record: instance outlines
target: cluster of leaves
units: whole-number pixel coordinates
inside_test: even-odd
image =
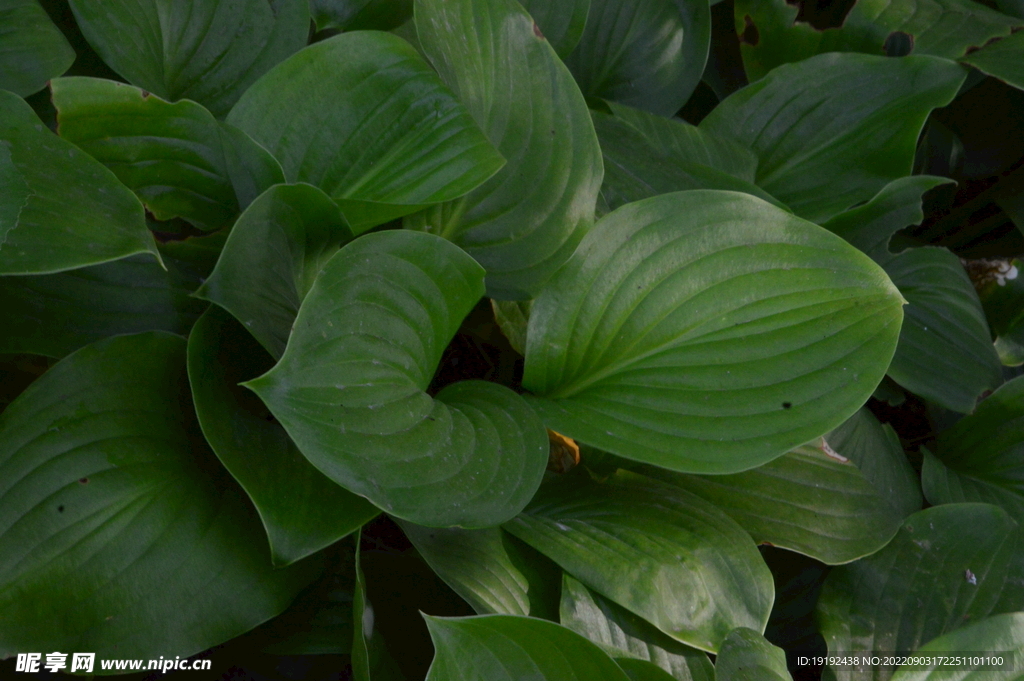
[[[1024,360],[1024,265],[1004,257],[962,262],[947,216],[986,209],[1024,229],[1024,153],[994,170],[971,154],[969,140],[943,117],[981,88],[1024,89],[1024,7],[1019,0],[858,0],[837,27],[817,28],[785,0],[527,0],[68,0],[0,0],[0,342],[6,386],[0,424],[0,659],[25,651],[94,651],[101,659],[189,656],[234,638],[269,654],[346,653],[359,680],[408,677],[409,667],[369,605],[373,531],[387,522],[475,617],[424,617],[434,649],[428,680],[790,679],[784,651],[786,621],[806,621],[832,652],[1024,650],[1024,378],[1011,378]],[[917,405],[938,435],[910,443],[865,406],[874,394],[876,411]],[[828,670],[841,679],[930,679],[933,671],[880,667]],[[768,564],[781,553],[808,557],[788,583]],[[969,202],[950,188],[988,179]]]

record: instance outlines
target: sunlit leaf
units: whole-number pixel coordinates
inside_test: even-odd
[[[731,632],[722,645],[715,663],[715,681],[792,681],[786,663],[785,652],[767,641],[761,634],[748,628],[737,628]]]
[[[1000,658],[1004,664],[996,665],[971,664],[969,660],[957,665],[939,665],[933,670],[909,667],[897,670],[891,681],[957,681],[974,680],[1009,681],[1020,678],[1019,661],[1024,653],[1024,613],[1017,612],[991,616],[969,624],[930,641],[914,652],[923,657],[937,657],[952,658],[961,657],[964,650],[978,653],[967,657],[986,658]]]

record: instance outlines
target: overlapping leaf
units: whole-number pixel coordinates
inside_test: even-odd
[[[523,386],[541,396],[531,402],[551,429],[618,455],[686,473],[732,473],[760,465],[839,425],[864,402],[881,379],[894,351],[901,315],[901,297],[878,266],[834,235],[747,194],[698,190],[668,194],[627,205],[600,220],[571,260],[534,303],[531,314]]]
[[[672,116],[686,103],[700,79],[707,59],[711,32],[710,10],[706,0],[591,0],[590,10],[581,40],[566,62],[585,95],[609,99],[665,116]]]
[[[701,129],[734,140],[751,148],[758,155],[757,184],[792,208],[796,214],[818,223],[870,198],[887,183],[911,173],[917,139],[931,109],[947,104],[955,95],[966,75],[966,69],[944,59],[913,56],[896,60],[861,54],[833,53],[778,67],[763,79],[729,96],[701,122]]]
[[[239,130],[218,121],[203,107],[191,101],[183,101],[172,104],[138,88],[102,79],[75,77],[55,79],[51,84],[61,137],[73,143],[107,166],[120,180],[134,191],[158,220],[180,217],[203,230],[218,229],[231,223],[240,211],[268,187],[285,179],[279,165],[268,153]]]
[[[168,3],[162,0],[112,0],[98,4],[88,0],[70,0],[77,24],[94,49],[111,68],[131,83],[168,100],[190,99],[203,105],[217,116],[223,116],[254,81],[272,67],[305,45],[309,29],[309,6],[305,0],[196,0],[186,3]]]
[[[446,236],[471,254],[487,270],[487,294],[496,299],[530,299],[569,257],[593,222],[594,208],[603,175],[601,153],[584,100],[572,76],[540,33],[532,19],[515,0],[421,0],[416,9],[416,24],[422,47],[446,83],[454,90],[493,144],[509,161],[493,178],[460,200],[411,217],[405,225]]]
[[[940,434],[937,446],[937,456],[926,454],[922,472],[922,478],[926,496],[932,504],[940,504],[973,501],[992,503],[1000,506],[1019,522],[1024,522],[1024,378],[1019,377],[1002,386],[980,404],[975,412]]]
[[[582,37],[590,10],[591,0],[561,0],[554,2],[547,0],[524,0],[520,3],[529,12],[548,41],[559,57],[565,59],[572,53]]]
[[[152,253],[159,259],[155,242],[146,227],[143,207],[131,192],[108,170],[77,148],[48,131],[25,101],[12,93],[0,91],[0,274],[45,274],[107,262],[139,253]]]
[[[216,268],[195,295],[217,304],[234,315],[276,360],[282,356],[300,305],[322,267],[353,236],[337,205],[322,191],[310,185],[276,185],[260,196],[239,218],[232,229]]]
[[[731,632],[723,643],[716,660],[715,671],[715,681],[793,681],[788,671],[784,651],[768,642],[761,634],[748,628],[737,628]]]
[[[184,339],[163,332],[106,339],[78,351],[49,370],[0,415],[0,629],[0,657],[28,650],[87,650],[102,658],[118,656],[147,657],[158,649],[166,656],[188,656],[236,636],[282,611],[312,576],[308,563],[274,571],[259,522],[241,491],[225,477],[198,432],[188,395]]]
[[[42,89],[48,80],[65,72],[75,60],[75,53],[61,32],[52,22],[37,0],[0,0],[0,89],[8,90],[22,96],[27,96]]]
[[[361,530],[356,536],[355,567],[355,582],[353,612],[352,670],[354,681],[403,681],[404,677],[390,654],[380,631],[375,625],[375,616],[373,608],[367,597],[365,580],[361,566]]]
[[[617,660],[629,672],[622,659],[641,660],[655,665],[679,681],[713,681],[714,670],[706,654],[676,641],[633,613],[596,593],[568,574],[564,574],[560,610],[561,624],[597,643]]]
[[[357,30],[392,30],[412,18],[413,0],[310,0],[310,8],[312,16],[318,30],[335,29],[346,31]]]
[[[269,539],[273,561],[278,565],[289,564],[328,546],[380,513],[373,505],[330,481],[304,458],[278,423],[268,422],[265,407],[251,392],[238,386],[240,382],[262,373],[272,366],[272,360],[246,331],[225,312],[214,307],[208,310],[192,330],[189,338],[188,371],[197,414],[205,436],[220,460],[247,492],[260,514]]]
[[[557,624],[538,619],[505,615],[486,615],[476,617],[447,619],[425,616],[436,653],[427,676],[427,681],[446,681],[457,678],[463,681],[519,681],[526,678],[538,681],[629,681],[629,677],[597,646],[581,636]]]
[[[990,615],[1024,610],[1024,556],[1019,549],[1024,538],[1021,528],[1000,508],[986,504],[950,504],[930,508],[910,516],[892,542],[878,553],[851,564],[834,569],[827,578],[818,601],[818,621],[830,651],[851,654],[916,650],[921,644]],[[833,667],[831,671],[841,681],[856,679],[888,679],[892,674],[892,666]]]
[[[621,471],[605,482],[593,482],[581,474],[543,487],[525,511],[503,527],[544,553],[579,581],[651,623],[675,639],[702,650],[716,651],[728,632],[740,625],[763,631],[774,596],[771,576],[749,536],[720,510],[696,496],[649,478]]]
[[[425,393],[441,355],[463,319],[483,293],[483,271],[469,256],[447,241],[428,234],[406,231],[385,231],[353,240],[327,263],[302,304],[284,356],[270,372],[245,384],[257,392],[294,440],[304,455],[331,479],[402,519],[433,526],[489,527],[509,519],[524,507],[538,486],[547,461],[548,441],[542,424],[520,396],[501,385],[470,380],[447,386],[433,398]]]
[[[1024,31],[1019,30],[1011,35],[986,46],[975,52],[968,54],[962,61],[1019,89],[1024,89]]]
[[[273,69],[248,90],[227,118],[273,153],[282,164],[287,181],[313,183],[337,201],[356,233],[427,206],[454,199],[477,187],[502,166],[503,160],[458,101],[411,45],[394,35],[358,30],[311,45]]]
[[[432,570],[480,614],[508,614],[557,619],[560,570],[535,551],[499,528],[473,530],[426,528],[402,522],[403,531]]]
[[[991,616],[969,624],[937,638],[920,647],[916,652],[922,657],[964,657],[960,654],[967,650],[978,654],[968,657],[987,658],[1001,658],[1004,664],[987,666],[967,664],[941,666],[933,670],[908,667],[899,669],[892,677],[892,681],[963,681],[967,679],[980,681],[984,679],[1007,681],[1020,678],[1019,660],[1024,653],[1024,613],[1017,612]]]

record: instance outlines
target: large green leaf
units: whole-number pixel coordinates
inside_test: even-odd
[[[582,39],[566,61],[585,95],[605,98],[666,116],[672,116],[686,103],[701,78],[708,56],[711,32],[711,15],[707,0],[592,0]]]
[[[839,214],[823,225],[838,234],[882,265],[909,303],[896,352],[888,373],[893,379],[912,391],[947,408],[962,412],[971,412],[979,395],[999,385],[1001,378],[999,362],[978,296],[957,258],[944,248],[915,248],[894,255],[889,249],[889,241],[895,233],[906,226],[920,223],[923,219],[922,196],[927,190],[950,181],[943,178],[924,176],[899,178],[888,184],[867,203]]]
[[[165,270],[148,255],[138,255],[108,263],[53,274],[0,277],[0,309],[5,310],[5,322],[0,334],[0,352],[38,354],[53,357],[62,357],[90,343],[110,336],[160,330],[185,336],[206,307],[205,303],[189,296],[205,275],[196,263],[177,259],[164,253]]]
[[[923,643],[989,615],[1024,610],[1024,553],[1020,552],[1024,532],[1002,509],[986,504],[950,504],[930,508],[910,516],[890,544],[877,553],[859,561],[833,569],[826,580],[817,604],[820,629],[832,653],[854,654],[914,651]],[[889,679],[893,667],[834,667],[830,669],[840,681],[856,679]]]
[[[238,386],[240,382],[263,373],[272,366],[273,361],[246,330],[225,312],[213,306],[197,323],[189,336],[188,370],[198,418],[207,440],[223,464],[248,493],[260,514],[268,536],[274,565],[286,565],[322,549],[352,532],[379,513],[373,505],[330,481],[304,458],[279,424],[268,421],[266,408],[251,392]]]
[[[618,660],[625,658],[647,661],[670,673],[672,678],[682,681],[713,681],[714,669],[706,653],[680,643],[659,630],[635,614],[596,593],[567,573],[563,577],[560,611],[560,623],[593,641]]]
[[[778,67],[764,78],[728,97],[701,122],[700,128],[748,146],[758,155],[757,184],[792,208],[799,215],[818,223],[871,197],[888,182],[911,173],[918,136],[931,109],[951,102],[967,74],[966,69],[944,59],[913,56],[894,60],[870,55],[833,53]]]
[[[505,167],[487,182],[463,198],[409,218],[406,226],[433,232],[455,241],[487,270],[487,294],[496,299],[530,299],[572,253],[591,224],[603,173],[600,150],[584,99],[568,70],[537,30],[532,19],[515,0],[420,0],[416,12],[416,25],[423,48],[443,79],[458,95],[492,143],[509,160]]]
[[[897,350],[887,373],[897,382],[913,392],[952,410],[966,413],[972,411],[980,394],[998,386],[1002,381],[1001,367],[978,296],[958,257],[945,248],[923,247],[910,249],[898,255],[885,266],[886,271],[909,303]]]
[[[61,32],[52,22],[37,0],[0,0],[0,89],[8,90],[22,96],[27,96],[42,89],[48,80],[65,72],[75,60],[75,53]]]
[[[846,563],[875,552],[887,543],[897,531],[903,518],[888,502],[883,490],[874,486],[842,450],[837,451],[823,439],[815,445],[805,445],[755,469],[729,475],[701,476],[681,474],[645,466],[643,472],[694,494],[723,510],[758,542],[796,551],[830,564]],[[885,456],[886,452],[871,452],[869,456]]]
[[[227,478],[199,435],[189,397],[184,340],[161,332],[105,339],[65,358],[34,383],[0,416],[0,658],[25,650],[93,650],[101,658],[190,655],[238,635],[282,611],[311,576],[309,564],[274,570],[260,525],[243,493]]]
[[[715,681],[793,681],[786,666],[785,652],[767,641],[761,634],[748,628],[737,628],[731,632],[723,643],[715,664]]]
[[[738,193],[701,190],[662,195],[623,207],[600,220],[562,271],[535,301],[531,312],[523,386],[543,397],[531,401],[550,428],[615,454],[683,472],[730,473],[758,466],[838,426],[864,403],[882,377],[894,350],[902,314],[900,296],[879,267],[839,238],[754,197]]]
[[[473,530],[428,528],[401,521],[403,531],[432,570],[480,614],[508,614],[557,619],[560,570],[529,547],[499,528]]]
[[[310,185],[275,185],[254,201],[239,218],[232,229],[216,267],[196,295],[219,305],[233,314],[277,360],[283,353],[299,307],[321,269],[343,244],[351,240],[352,234],[337,205],[319,189]]]
[[[107,64],[129,82],[168,100],[190,99],[203,105],[218,117],[225,115],[242,94],[265,72],[306,44],[310,19],[308,2],[304,0],[195,0],[185,3],[162,0],[109,0],[99,4],[90,0],[69,0],[79,27],[91,45]]]
[[[610,210],[629,203],[669,192],[696,189],[710,189],[729,190],[751,194],[785,209],[783,205],[766,192],[750,182],[703,163],[689,160],[675,148],[650,139],[623,119],[594,111],[592,115],[603,155],[605,171],[601,194]]]
[[[244,207],[269,186],[284,181],[281,167],[273,157],[239,130],[218,121],[203,107],[191,101],[183,101],[173,104],[133,86],[97,78],[74,77],[56,79],[51,84],[61,137],[75,144],[105,165],[124,183],[134,191],[158,220],[180,217],[204,230],[213,230],[229,225]]]
[[[392,34],[357,30],[309,46],[270,71],[246,92],[227,118],[280,159],[287,181],[315,184],[338,202],[354,231],[359,232],[430,205],[457,198],[481,184],[504,164],[467,112],[412,46]]]
[[[767,568],[750,537],[723,512],[695,495],[646,477],[620,471],[604,482],[594,482],[581,473],[542,487],[527,509],[504,527],[548,556],[584,584],[638,615],[679,641],[703,650],[715,652],[729,631],[740,625],[763,631],[773,599],[773,584]]]
[[[520,681],[526,679],[533,681],[629,681],[629,677],[597,646],[581,636],[557,624],[543,620],[509,615],[486,615],[466,618],[436,618],[424,615],[436,651],[434,660],[426,677],[427,681]]]
[[[979,404],[976,411],[939,435],[936,456],[926,453],[922,473],[924,491],[931,504],[942,504],[969,501],[987,502],[1001,506],[1019,522],[1024,522],[1024,377],[1018,377],[1004,385]]]
[[[922,656],[951,657],[962,657],[964,652],[974,652],[977,657],[1001,657],[1004,661],[999,671],[991,671],[997,667],[965,664],[949,665],[932,670],[907,668],[900,669],[891,677],[894,681],[1018,681],[1024,672],[1019,665],[1024,653],[1024,611],[991,616],[939,637],[920,647],[916,652]],[[974,671],[977,667],[984,671]]]
[[[1013,34],[984,47],[980,50],[967,55],[962,61],[1019,89],[1024,89],[1024,31],[1019,30]]]
[[[444,349],[483,292],[483,271],[469,256],[447,241],[432,235],[402,230],[369,234],[348,244],[326,264],[300,307],[294,330],[280,362],[267,374],[248,382],[290,434],[304,455],[328,477],[396,516],[429,526],[488,527],[509,519],[525,506],[541,481],[550,447],[543,425],[522,398],[502,385],[469,380],[447,386],[433,398],[425,393]]]
[[[0,274],[46,274],[107,262],[140,253],[152,253],[159,259],[155,241],[146,227],[143,207],[131,192],[108,170],[77,148],[47,130],[28,104],[16,95],[0,90]]]
[[[583,34],[590,10],[591,0],[561,0],[554,2],[547,0],[522,0],[521,4],[530,13],[544,36],[558,55],[564,59],[575,49]]]

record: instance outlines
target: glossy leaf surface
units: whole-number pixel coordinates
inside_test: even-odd
[[[826,580],[817,604],[818,621],[830,651],[842,651],[846,654],[879,651],[912,651],[932,639],[990,615],[1019,611],[1024,607],[1024,555],[1018,550],[1024,537],[1020,528],[1002,509],[986,504],[950,504],[923,510],[909,517],[892,542],[880,551],[855,563],[833,569]],[[892,667],[831,668],[837,679],[887,679],[892,673]]]
[[[37,0],[1,0],[0,5],[0,89],[11,91],[21,96],[28,96],[42,89],[48,80],[65,72],[75,60],[75,53],[60,30],[55,26]]]
[[[580,42],[566,62],[585,95],[608,99],[666,116],[672,116],[686,103],[700,79],[707,59],[711,32],[709,7],[704,0],[591,0],[590,12]]]
[[[108,170],[73,145],[52,134],[23,99],[9,92],[0,91],[0,274],[45,274],[107,262],[136,254],[149,252],[159,258],[153,238],[146,227],[143,207],[131,192]]]
[[[986,502],[1000,506],[1019,522],[1024,522],[1024,378],[1018,377],[1002,386],[980,403],[976,411],[940,434],[937,444],[936,456],[926,454],[923,466],[922,477],[925,493],[931,504],[943,504],[970,501]]]
[[[758,155],[757,184],[789,206],[798,215],[819,223],[873,196],[884,184],[911,173],[917,139],[930,111],[951,101],[966,76],[964,68],[943,59],[915,56],[894,60],[869,55],[833,53],[778,67],[766,77],[728,97],[701,122],[700,128],[748,146]]]
[[[544,553],[584,584],[641,617],[679,641],[703,650],[716,651],[728,632],[740,625],[763,630],[773,598],[772,578],[749,536],[720,510],[696,496],[649,478],[621,471],[604,483],[594,482],[581,475],[543,487],[525,511],[503,527]]]
[[[499,528],[474,530],[427,528],[404,522],[400,524],[406,535],[434,571],[479,614],[505,614],[557,619],[557,609],[560,572],[532,549]]]
[[[999,671],[984,668],[980,671],[974,671],[971,665],[961,665],[954,669],[923,670],[919,669],[900,669],[892,676],[892,681],[964,681],[968,679],[975,681],[986,679],[994,681],[1010,681],[1021,677],[1018,661],[1024,653],[1024,613],[1017,612],[991,616],[965,626],[930,641],[915,651],[922,655],[955,656],[961,651],[977,651],[983,654],[978,657],[1002,657],[1011,668],[1005,668]]]
[[[542,397],[531,400],[549,428],[618,455],[683,472],[728,473],[756,467],[839,425],[863,404],[882,377],[893,352],[901,318],[901,298],[879,267],[839,238],[754,197],[731,192],[695,191],[667,194],[625,206],[600,220],[562,271],[534,303],[531,314],[523,386]]]
[[[134,192],[159,221],[180,217],[203,230],[215,230],[230,224],[240,211],[268,187],[284,180],[278,162],[243,133],[217,120],[203,107],[189,100],[173,104],[133,86],[95,78],[74,77],[56,79],[51,84],[54,105],[57,109],[60,135],[100,161]]]
[[[281,162],[287,181],[314,184],[336,200],[356,233],[427,206],[460,197],[494,174],[504,163],[498,152],[492,147],[466,111],[412,46],[394,35],[372,31],[357,31],[312,44],[273,69],[248,90],[227,118],[269,150]]]
[[[322,549],[352,532],[380,512],[373,505],[330,481],[302,456],[280,424],[267,420],[266,408],[252,393],[237,384],[269,369],[273,362],[243,327],[222,310],[212,306],[197,323],[189,338],[188,361],[190,383],[199,421],[207,440],[223,464],[248,493],[261,517],[268,536],[274,565],[286,565]]]
[[[462,247],[487,270],[487,293],[491,298],[524,300],[532,297],[569,257],[593,222],[594,207],[603,174],[600,150],[585,102],[569,71],[536,28],[533,20],[515,0],[421,0],[416,9],[416,26],[424,50],[444,81],[452,88],[495,147],[509,160],[503,169],[466,197],[411,217],[405,225],[442,235]]]
[[[276,360],[283,354],[300,305],[321,269],[340,247],[352,239],[352,233],[339,208],[323,191],[310,185],[275,185],[254,201],[234,224],[214,271],[197,292],[197,296],[215,303],[233,314]]]
[[[670,637],[640,617],[593,591],[569,574],[563,574],[559,622],[601,646],[623,666],[622,658],[647,661],[663,670],[679,681],[713,681],[714,669],[706,653],[687,646]]]
[[[544,36],[561,59],[565,59],[572,53],[582,37],[591,7],[591,0],[561,0],[557,3],[546,0],[524,0],[521,4],[531,15]]]
[[[748,628],[737,628],[731,632],[723,643],[716,660],[715,671],[715,681],[791,681],[791,677],[787,668],[785,651],[773,645],[758,632]]]
[[[190,99],[203,105],[218,117],[223,116],[246,90],[266,71],[305,45],[310,21],[308,2],[304,0],[198,0],[186,3],[157,0],[111,0],[102,4],[86,0],[69,0],[78,25],[90,44],[109,66],[129,82],[168,100]]]
[[[274,571],[260,525],[243,494],[224,474],[200,436],[188,395],[184,340],[163,332],[106,339],[76,352],[49,370],[0,415],[0,615],[0,657],[27,650],[89,650],[101,657],[124,655],[145,657],[160,648],[167,655],[188,656],[232,638],[281,612],[312,576],[309,564]]]
[[[537,619],[505,615],[488,615],[468,618],[443,618],[425,617],[436,651],[434,660],[427,675],[427,681],[446,681],[457,678],[463,681],[519,681],[526,678],[542,681],[629,681],[629,677],[598,647],[581,636],[557,624]]]
[[[444,350],[461,323],[483,292],[483,271],[469,256],[447,241],[431,235],[402,230],[367,235],[348,244],[326,264],[300,308],[292,336],[280,362],[267,374],[248,382],[284,426],[305,456],[331,479],[400,518],[431,526],[489,527],[509,519],[525,506],[540,482],[548,456],[548,441],[542,424],[521,397],[505,387],[480,381],[466,381],[449,385],[433,398],[425,393]]]

